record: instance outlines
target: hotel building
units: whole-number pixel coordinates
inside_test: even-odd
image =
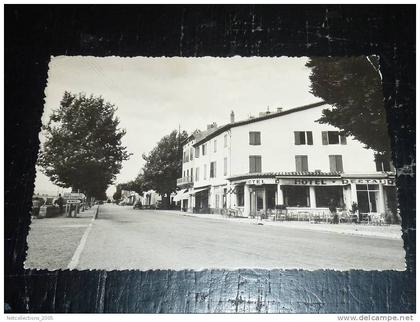
[[[395,171],[389,162],[375,161],[375,153],[353,138],[340,135],[339,129],[329,125],[316,122],[322,115],[322,110],[331,107],[322,102],[285,110],[279,109],[275,112],[263,112],[257,117],[235,122],[234,115],[232,111],[230,123],[219,127],[215,124],[209,125],[206,131],[195,131],[183,144],[182,178],[179,178],[177,184],[180,189],[174,200],[181,200],[181,210],[202,213],[219,213],[224,208],[240,208],[245,216],[255,215],[259,212],[274,209],[279,205],[285,205],[289,211],[302,211],[313,213],[327,210],[332,198],[339,207],[349,209],[353,203],[358,203],[360,213],[384,213],[396,201],[395,184]]]

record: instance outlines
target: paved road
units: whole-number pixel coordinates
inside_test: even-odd
[[[402,240],[343,235],[327,232],[311,231],[280,227],[192,217],[164,212],[133,209],[109,204],[101,206],[98,218],[94,222],[80,257],[77,269],[138,269],[142,270],[155,269],[192,269],[196,270],[214,268],[226,269],[249,268],[281,269],[300,268],[308,270],[325,269],[347,270],[351,269],[378,270],[388,269],[405,270],[405,260]]]

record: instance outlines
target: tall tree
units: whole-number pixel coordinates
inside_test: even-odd
[[[125,134],[124,130],[119,129],[119,120],[115,116],[116,106],[105,101],[102,97],[87,96],[83,94],[73,94],[65,92],[59,107],[51,115],[48,122],[43,128],[46,138],[39,156],[38,162],[45,174],[57,185],[63,187],[70,187],[85,193],[88,197],[103,198],[108,185],[112,184],[116,176],[121,171],[122,161],[129,159],[129,154],[120,141]]]
[[[163,203],[165,206],[169,205],[170,194],[176,191],[177,183],[176,185],[177,178],[181,177],[182,165],[182,153],[181,142],[188,137],[187,133],[184,131],[180,134],[175,130],[163,137],[148,155],[143,154],[143,158],[146,162],[143,168],[143,174],[142,179],[148,187],[158,192],[163,198]]]
[[[311,68],[312,72],[310,76],[311,84],[311,92],[316,96],[321,98],[327,103],[333,106],[332,110],[325,109],[322,116],[318,121],[322,123],[327,123],[339,128],[344,134],[353,136],[367,147],[375,150],[379,156],[389,157],[390,151],[390,142],[384,106],[381,79],[379,68],[379,60],[377,56],[361,56],[357,57],[325,57],[311,58],[306,65]]]

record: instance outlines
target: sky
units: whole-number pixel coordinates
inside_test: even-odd
[[[142,154],[150,151],[162,137],[179,128],[190,133],[196,129],[205,130],[208,123],[216,122],[219,126],[228,123],[230,119],[230,112],[234,110],[236,122],[268,109],[274,111],[279,107],[286,109],[321,101],[310,93],[310,69],[304,66],[309,58],[269,57],[257,57],[245,58],[241,57],[225,58],[208,57],[194,58],[160,58],[138,57],[129,58],[117,57],[59,56],[52,57],[49,65],[48,82],[45,92],[45,102],[42,120],[44,125],[54,109],[57,109],[65,91],[76,93],[82,92],[88,95],[101,96],[118,108],[116,115],[120,120],[120,127],[127,131],[122,143],[132,155],[129,160],[123,162],[122,170],[117,176],[115,184],[126,182],[135,178],[144,164]],[[52,184],[37,166],[37,175],[35,183],[35,193],[56,194],[64,190]],[[107,195],[112,196],[116,186],[110,186],[107,191]],[[44,138],[41,131],[39,137],[42,145]]]

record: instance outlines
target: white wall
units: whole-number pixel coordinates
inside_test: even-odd
[[[347,144],[322,145],[322,131],[337,131],[338,129],[332,126],[315,122],[321,115],[322,110],[328,107],[326,105],[306,110],[250,124],[232,128],[232,175],[249,173],[249,155],[262,155],[262,172],[280,172],[296,171],[295,155],[308,155],[308,171],[320,170],[324,172],[330,172],[329,155],[342,155],[344,173],[375,173],[374,151],[363,148],[360,142],[347,137]],[[313,145],[294,145],[294,131],[313,131]],[[257,146],[249,145],[249,131],[261,131],[261,145]]]
[[[227,181],[225,180],[229,175],[229,144],[230,140],[228,132],[224,132],[208,141],[204,144],[207,144],[207,152],[205,156],[202,155],[202,148],[200,144],[200,154],[199,158],[194,158],[193,162],[189,162],[184,166],[182,170],[194,167],[194,186],[197,187],[208,185],[220,185],[225,183]],[[210,163],[216,160],[216,178],[210,178]],[[228,159],[228,171],[226,177],[224,174],[224,159],[226,156]],[[195,181],[195,172],[197,167],[199,167],[199,181]],[[224,145],[224,135],[228,133],[228,143],[226,148]],[[207,167],[206,172],[206,179],[204,179],[204,164]],[[214,151],[214,141],[216,141],[217,148],[215,153]]]

